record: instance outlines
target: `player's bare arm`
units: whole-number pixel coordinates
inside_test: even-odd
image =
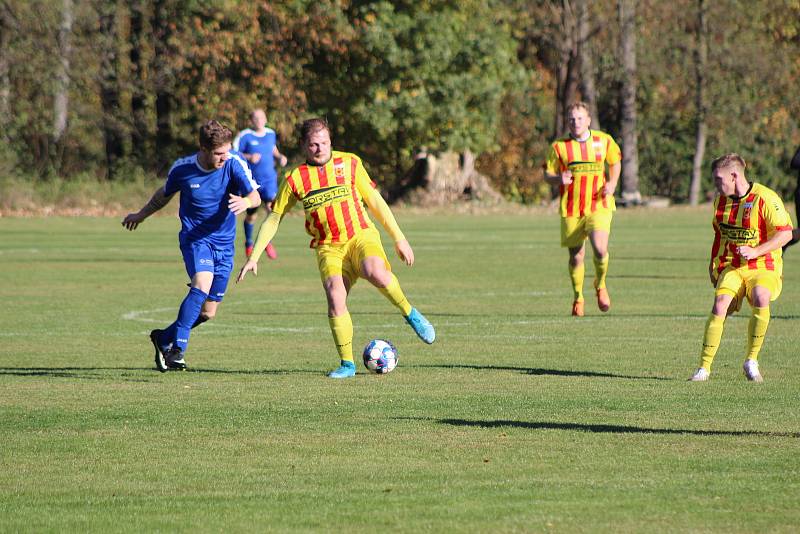
[[[549,184],[554,185],[570,185],[573,181],[573,177],[572,173],[568,168],[557,175],[545,173],[545,179]]]
[[[273,155],[276,159],[281,167],[285,167],[287,165],[288,161],[287,157],[280,152],[277,148],[277,146],[273,146]]]
[[[604,193],[609,196],[613,196],[617,186],[621,172],[621,164],[622,163],[618,162],[612,165],[609,165],[609,170],[608,174],[609,178],[604,187]]]
[[[752,247],[744,245],[737,248],[737,251],[743,258],[748,260],[757,258],[784,246],[786,244],[792,239],[792,230],[783,230],[777,232],[768,240],[756,247]]]
[[[141,222],[154,213],[158,211],[168,204],[172,196],[167,196],[163,186],[156,190],[149,201],[137,212],[128,214],[121,223],[124,227],[130,231],[135,230]]]
[[[248,272],[252,272],[254,276],[257,276],[258,266],[257,260],[252,259],[248,259],[241,269],[237,277],[236,282],[237,284],[243,280]]]
[[[403,239],[395,243],[395,249],[398,255],[403,262],[408,266],[412,266],[414,262],[414,254],[413,250],[407,240]]]
[[[249,208],[258,207],[261,203],[261,199],[257,190],[253,190],[248,195],[243,197],[233,194],[229,194],[228,208],[236,215],[244,212]]]
[[[409,266],[413,265],[414,261],[414,255],[413,250],[399,227],[393,214],[387,203],[376,189],[373,189],[365,199],[369,211],[380,223],[393,239],[395,243],[395,250],[402,261]]]

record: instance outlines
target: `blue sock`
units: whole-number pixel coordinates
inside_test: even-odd
[[[254,225],[246,222],[243,223],[244,227],[245,237],[245,242],[246,246],[252,246],[254,243],[253,235]]]
[[[166,347],[167,346],[174,342],[176,334],[177,321],[171,324],[165,329],[162,332],[161,336],[157,340],[159,344]],[[193,329],[201,324],[208,321],[208,319],[200,315],[192,326],[191,328]]]
[[[197,288],[191,288],[181,305],[175,324],[175,329],[174,346],[178,347],[182,352],[185,352],[189,339],[191,329],[200,314],[203,304],[209,295]]]

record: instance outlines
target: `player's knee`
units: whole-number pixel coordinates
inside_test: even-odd
[[[580,250],[580,251],[575,253],[571,253],[570,256],[569,262],[571,266],[576,267],[584,263],[584,254],[585,256],[584,250]]]
[[[378,287],[387,287],[391,282],[391,276],[389,272],[386,268],[382,260],[369,258],[362,265],[362,276],[372,284]]]
[[[712,308],[712,313],[715,315],[724,317],[727,316],[729,308],[733,300],[732,296],[726,295],[720,295],[715,298],[714,304]]]
[[[752,296],[753,306],[761,308],[769,306],[771,299],[771,294],[767,289],[762,291],[754,291]]]

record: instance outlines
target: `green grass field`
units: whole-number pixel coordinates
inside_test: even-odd
[[[367,375],[361,364],[355,380],[333,381],[323,374],[337,365],[316,267],[299,216],[287,217],[277,237],[278,261],[262,260],[260,276],[230,288],[216,320],[195,330],[187,357],[191,372],[160,374],[154,370],[148,332],[171,322],[186,291],[186,277],[177,246],[178,221],[158,216],[130,234],[111,218],[0,218],[3,305],[0,311],[0,532],[131,531],[668,532],[796,532],[800,523],[800,248],[787,253],[783,294],[775,305],[761,359],[765,384],[748,384],[740,372],[749,310],[729,320],[710,383],[690,383],[713,294],[705,273],[711,237],[709,208],[695,209],[619,211],[612,236],[609,286],[613,300],[611,313],[601,314],[587,293],[587,317],[571,318],[566,252],[558,247],[558,217],[551,213],[426,215],[400,210],[397,216],[417,255],[417,264],[409,270],[390,256],[407,295],[437,326],[435,345],[421,344],[391,305],[362,280],[349,298],[357,348],[376,336],[388,338],[400,349],[400,366],[388,376]]]

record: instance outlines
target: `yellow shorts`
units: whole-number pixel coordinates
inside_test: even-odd
[[[770,301],[776,301],[782,290],[782,279],[780,275],[774,271],[758,270],[752,270],[745,268],[726,267],[718,277],[715,294],[716,296],[725,295],[729,295],[739,299],[739,307],[743,296],[747,297],[748,302],[752,302],[752,291],[755,286],[762,286],[770,291]]]
[[[584,242],[588,237],[589,233],[596,230],[604,231],[610,233],[612,214],[611,210],[603,209],[582,217],[561,217],[561,246],[568,248],[577,248],[582,246]]]
[[[316,248],[318,268],[323,282],[328,278],[335,275],[341,275],[349,280],[353,285],[361,275],[361,264],[367,257],[374,256],[382,258],[387,270],[392,270],[382,245],[379,232],[374,229],[368,229],[358,234],[346,243],[338,245],[321,245]]]

